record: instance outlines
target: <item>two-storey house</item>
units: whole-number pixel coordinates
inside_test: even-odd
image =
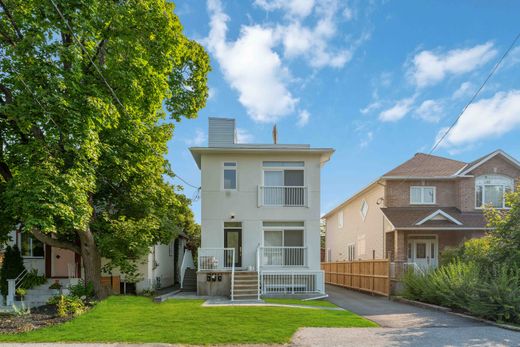
[[[264,144],[238,144],[236,140],[235,119],[209,118],[208,147],[194,147],[190,150],[201,173],[201,247],[198,252],[197,290],[200,295],[227,295],[235,299],[260,298],[260,294],[283,293],[311,293],[324,291],[323,274],[320,268],[320,169],[331,157],[333,150],[328,148],[313,148],[308,145]]]
[[[501,209],[507,209],[505,194],[514,189],[520,176],[520,163],[500,149],[470,163],[419,153],[409,160],[388,172],[323,216],[326,221],[326,254],[329,261],[377,259],[388,258],[395,262],[411,263],[423,267],[436,267],[439,263],[439,256],[446,247],[459,245],[467,239],[484,236],[487,229],[487,224],[483,212],[485,205]]]

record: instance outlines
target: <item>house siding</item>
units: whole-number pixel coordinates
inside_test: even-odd
[[[387,191],[386,189],[385,205],[388,207],[399,207],[422,206],[427,206],[429,205],[418,205],[410,204],[410,188],[413,186],[432,186],[436,187],[436,203],[429,206],[452,206],[459,207],[460,203],[458,198],[459,194],[459,189],[458,180],[449,181],[445,180],[413,180],[401,181],[387,180],[386,183]]]
[[[375,256],[376,260],[384,257],[384,250],[385,238],[384,229],[385,227],[384,216],[377,203],[384,195],[384,186],[375,183],[374,187],[352,200],[332,214],[326,217],[326,249],[330,251],[332,261],[347,260],[347,245],[354,243],[356,246],[356,259],[371,259]],[[364,221],[361,215],[360,210],[363,199],[369,204],[369,210]],[[365,250],[364,254],[359,253],[358,244],[359,238],[364,236]],[[340,211],[343,211],[343,228],[338,228],[338,216]]]
[[[304,243],[307,248],[308,269],[319,270],[320,254],[320,155],[311,153],[285,154],[270,153],[266,151],[258,154],[203,154],[201,158],[201,202],[201,248],[224,248],[224,237],[223,226],[226,221],[242,222],[242,267],[256,266],[256,248],[263,243],[263,221],[304,221]],[[258,207],[258,186],[263,184],[263,161],[304,161],[304,184],[307,188],[308,196],[308,207]],[[226,191],[222,190],[223,170],[221,164],[225,162],[237,162],[237,191]]]

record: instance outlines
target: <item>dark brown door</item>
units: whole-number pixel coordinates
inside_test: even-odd
[[[224,229],[224,244],[225,248],[235,248],[235,267],[241,267],[242,249],[242,229]],[[226,262],[225,266],[230,267],[232,263],[232,256],[227,254],[225,261]]]

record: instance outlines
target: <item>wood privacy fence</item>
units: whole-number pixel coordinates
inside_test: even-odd
[[[321,263],[321,268],[325,273],[325,283],[344,287],[386,296],[390,296],[390,260],[370,260],[343,262],[325,262]]]

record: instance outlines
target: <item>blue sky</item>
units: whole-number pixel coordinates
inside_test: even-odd
[[[187,36],[202,43],[210,54],[213,71],[209,75],[210,98],[196,120],[184,120],[177,125],[168,156],[176,173],[189,182],[199,186],[200,174],[188,150],[190,146],[207,145],[207,117],[212,116],[236,117],[240,142],[271,143],[271,126],[277,123],[280,143],[307,143],[319,147],[333,147],[337,151],[322,171],[322,213],[327,211],[377,177],[419,152],[429,152],[438,137],[454,120],[519,32],[520,1],[436,1],[236,0],[220,1],[185,0],[176,2],[176,10]],[[520,159],[520,43],[517,44],[474,103],[434,153],[460,160],[470,161],[499,148]],[[194,202],[193,208],[200,222],[200,202]],[[191,198],[196,191],[187,186],[185,193]]]

